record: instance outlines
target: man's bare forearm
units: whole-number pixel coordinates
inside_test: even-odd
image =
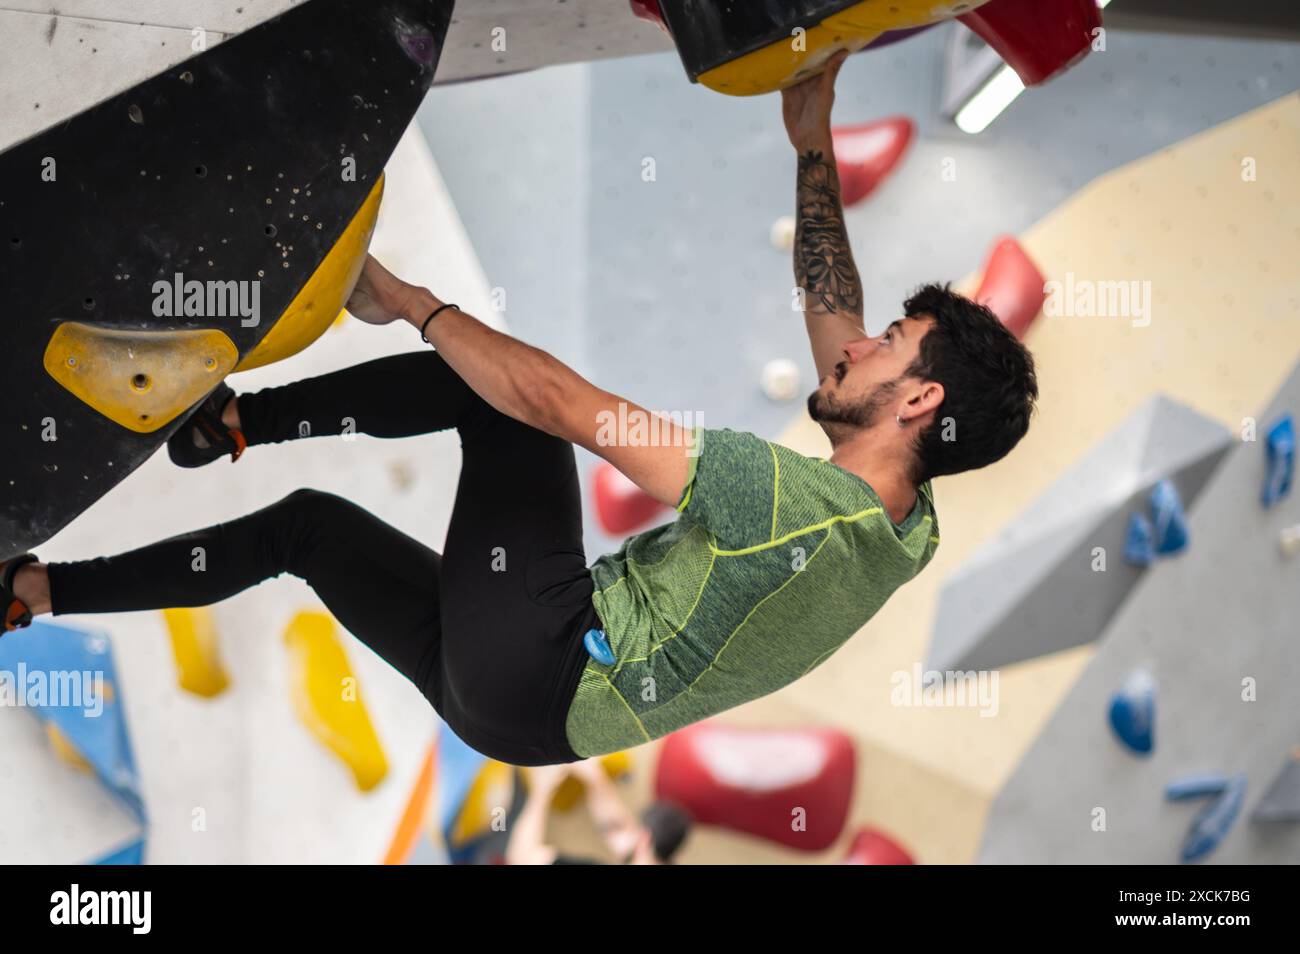
[[[453,308],[445,308],[429,323],[424,333],[446,362],[481,397],[500,412],[531,426],[553,433],[554,410],[564,399],[565,388],[577,378],[576,373],[549,354],[508,335],[494,330],[470,315]],[[400,310],[401,317],[419,330],[429,315],[444,303],[425,289],[420,289]]]
[[[809,314],[819,311],[846,317],[860,325],[863,306],[863,295],[860,277],[852,253],[844,221],[840,184],[828,133],[824,139],[801,146],[798,155],[796,234],[794,248],[794,267],[797,284],[804,290],[805,309]]]

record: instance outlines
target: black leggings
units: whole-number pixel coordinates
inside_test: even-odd
[[[565,734],[565,716],[587,658],[582,639],[588,628],[600,626],[592,604],[593,585],[583,548],[581,505],[573,446],[498,413],[475,394],[435,351],[423,351],[375,360],[327,375],[239,397],[241,424],[250,445],[355,431],[388,439],[458,428],[464,461],[442,556],[350,502],[328,493],[304,489],[247,516],[111,557],[48,566],[53,613],[98,613],[209,605],[287,571],[308,582],[339,622],[413,682],[457,735],[483,754],[520,766],[576,761]],[[203,547],[206,569],[194,571],[194,547]]]

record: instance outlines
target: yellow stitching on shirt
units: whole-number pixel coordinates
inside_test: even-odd
[[[833,647],[817,657],[804,671],[799,678],[801,679],[814,669],[822,662],[840,648],[842,648],[843,644]]]
[[[702,598],[716,561],[716,555],[713,555],[695,600],[687,615],[679,627],[668,637],[657,643],[651,648],[650,653],[647,657],[623,659],[618,662],[614,670],[615,674],[621,671],[624,665],[636,662],[646,662],[653,654],[673,639],[677,637],[690,621]]]
[[[769,441],[768,445],[772,455],[774,465],[773,488],[773,500],[771,530],[769,538],[769,542],[775,539],[775,532],[777,524],[777,514],[779,495],[779,463],[775,448]]]
[[[626,575],[619,577],[616,581],[605,588],[600,590],[596,590],[593,595],[593,599],[597,597],[601,597],[615,589],[618,585],[627,581],[628,577]]]
[[[682,698],[693,690],[694,685],[710,671],[715,666],[717,661],[723,654],[730,643],[739,633],[763,604],[776,595],[794,580],[800,576],[802,571],[796,571],[787,580],[757,603],[755,605],[715,654],[709,666],[695,678],[683,692],[676,695],[667,704]],[[805,571],[832,536],[829,532],[803,565]]]
[[[839,515],[787,534],[780,538],[766,543],[735,550],[718,550],[710,544],[710,548],[717,556],[739,556],[774,548],[802,535],[828,528],[834,524],[844,522],[855,522],[870,515],[883,513],[883,509],[879,507],[873,507],[850,516]]]
[[[623,694],[602,671],[597,674],[599,674],[627,710],[644,736],[647,742],[652,741],[652,738],[646,729],[640,718],[627,701]]]

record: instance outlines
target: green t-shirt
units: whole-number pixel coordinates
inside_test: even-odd
[[[929,482],[920,487],[915,509],[900,526],[893,523],[869,484],[826,460],[807,457],[748,433],[712,429],[699,431],[677,521],[630,537],[617,553],[599,557],[591,567],[596,589],[594,603],[617,661],[609,666],[588,659],[567,715],[566,733],[572,749],[584,758],[637,745],[784,687],[823,663],[876,613],[893,591],[916,575],[930,561],[940,537]]]

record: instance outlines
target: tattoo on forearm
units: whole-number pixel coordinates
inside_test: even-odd
[[[853,258],[844,222],[839,180],[833,164],[825,159],[821,151],[811,150],[800,154],[798,162],[797,195],[798,210],[794,254],[795,278],[806,296],[806,308],[819,306],[833,313],[861,314],[863,297],[860,277]]]

